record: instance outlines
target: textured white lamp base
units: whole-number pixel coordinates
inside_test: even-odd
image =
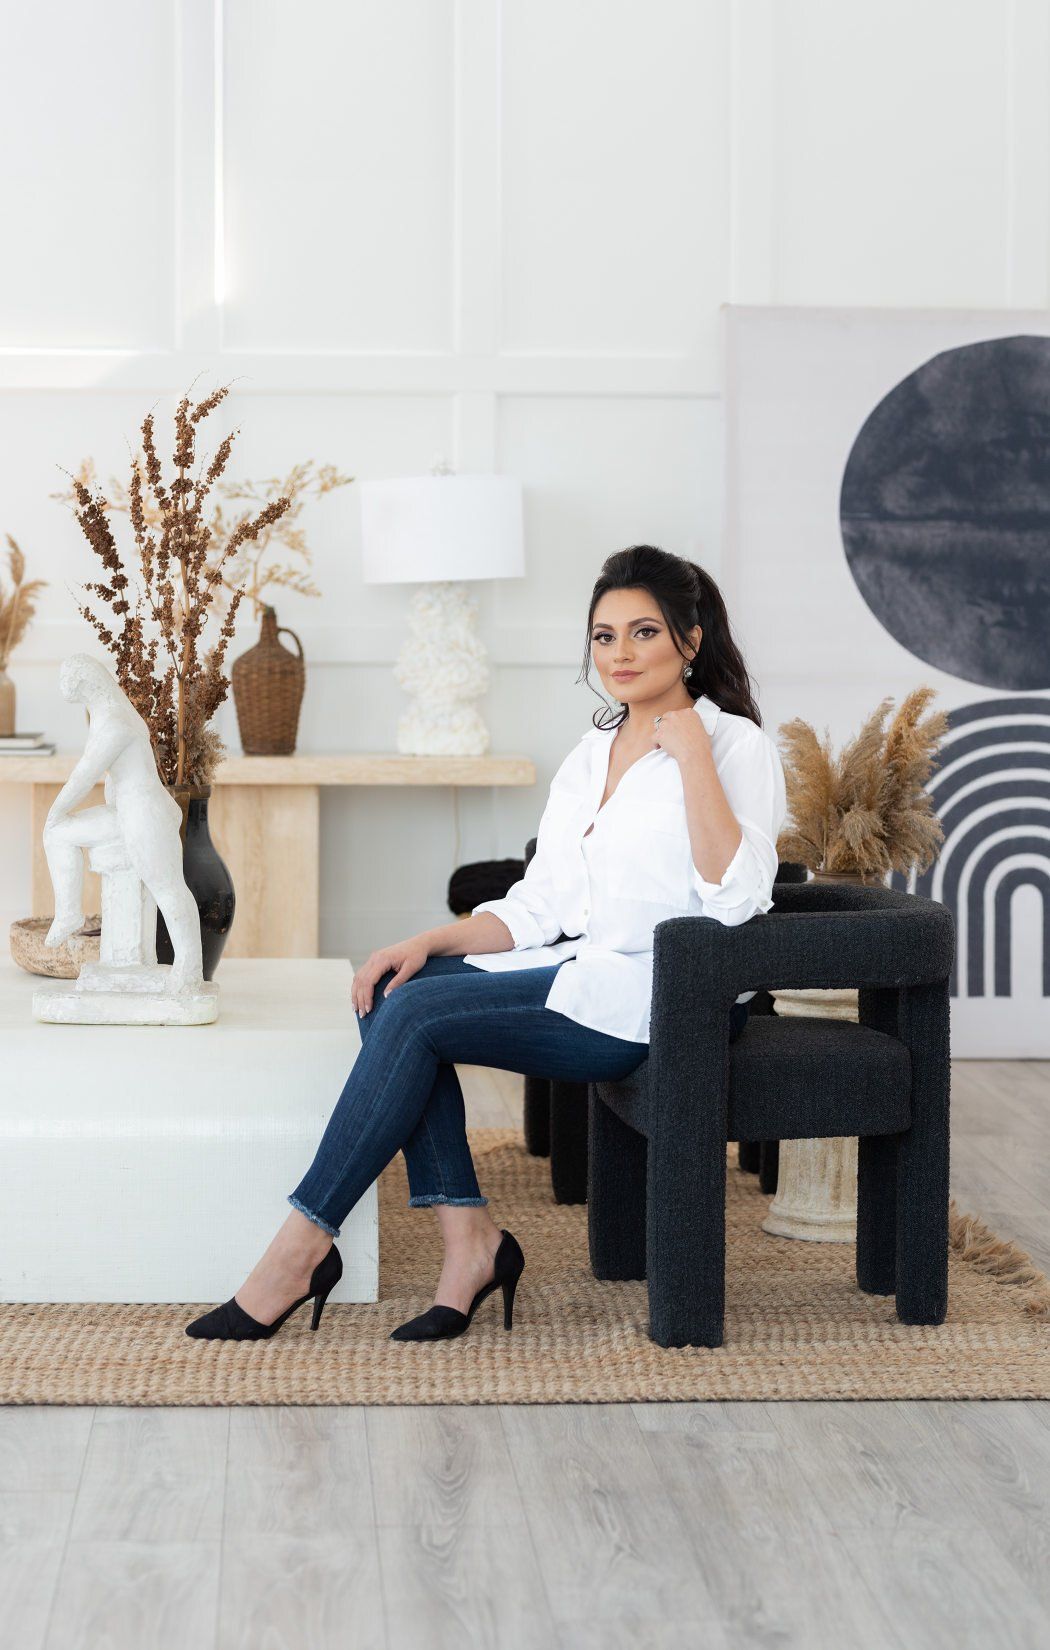
[[[857,1138],[831,1138],[816,1140],[782,1140],[779,1146],[777,1191],[761,1229],[773,1235],[821,1242],[856,1243]],[[832,990],[807,989],[798,991],[776,990],[769,994],[775,999],[775,1013],[858,1020],[858,992],[854,989]]]
[[[398,684],[416,697],[398,720],[397,745],[401,754],[482,756],[490,747],[490,735],[476,701],[488,690],[490,677],[486,650],[475,628],[477,604],[463,583],[442,582],[423,585],[413,594],[409,618],[410,634],[401,651],[394,673]]]

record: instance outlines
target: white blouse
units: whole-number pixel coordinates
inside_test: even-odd
[[[581,1024],[628,1041],[648,1042],[655,924],[670,917],[704,914],[732,927],[770,908],[778,861],[775,844],[787,814],[784,773],[777,745],[749,718],[725,711],[703,694],[693,704],[710,736],[717,775],[742,832],[742,840],[718,884],[705,881],[693,865],[681,771],[671,754],[656,747],[630,765],[603,807],[614,730],[589,729],[564,760],[552,780],[532,859],[505,896],[475,905],[472,915],[491,910],[506,924],[514,943],[512,951],[466,954],[464,962],[488,971],[550,966],[570,958],[555,976],[544,1005]],[[756,993],[748,989],[736,998],[743,1002]]]

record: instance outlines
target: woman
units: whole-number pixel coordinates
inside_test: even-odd
[[[343,1268],[333,1240],[350,1210],[400,1148],[405,1156],[412,1207],[434,1207],[444,1242],[444,1260],[432,1307],[391,1334],[409,1341],[464,1333],[479,1302],[501,1285],[508,1329],[524,1256],[513,1235],[494,1224],[477,1181],[467,1139],[456,1061],[577,1082],[625,1079],[647,1056],[655,924],[671,916],[707,915],[732,926],[770,908],[777,861],[775,843],[786,814],[784,776],[776,746],[764,731],[718,587],[696,564],[647,545],[608,557],[592,593],[583,680],[591,657],[620,714],[586,732],[555,774],[526,874],[502,898],[484,901],[466,918],[373,952],[354,977],[350,995],[361,1024],[362,1046],[308,1170],[288,1199],[293,1210],[235,1296],[187,1326],[187,1333],[204,1338],[252,1339],[270,1337],[296,1307],[314,1298],[313,1328]],[[742,992],[731,1010],[730,1036],[740,1034],[751,992]]]

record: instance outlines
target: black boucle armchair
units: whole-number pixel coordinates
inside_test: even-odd
[[[775,907],[735,928],[701,916],[669,919],[656,926],[649,1056],[625,1082],[590,1084],[588,1214],[591,1267],[598,1278],[647,1278],[650,1337],[660,1345],[719,1347],[724,1333],[726,1142],[859,1136],[856,1284],[868,1294],[895,1294],[898,1320],[911,1324],[940,1324],[947,1310],[949,1126],[949,980],[956,942],[952,914],[942,903],[884,887],[811,882],[778,886]],[[729,1006],[743,989],[859,988],[859,1022],[755,1013],[732,1045],[728,1033]]]
[[[528,1076],[524,1078],[523,1135],[529,1154],[549,1156],[553,1199],[563,1204],[586,1203],[588,1174],[588,1111],[589,1089],[588,1083]],[[739,1142],[739,1167],[759,1174],[761,1189],[772,1194],[776,1193],[779,1153],[777,1140]],[[779,888],[786,882],[806,882],[808,872],[802,864],[782,861],[777,868],[774,899],[779,899]],[[749,1016],[773,1013],[773,999],[766,990],[758,990],[749,1002]],[[536,849],[535,836],[526,843],[524,862],[526,868]]]

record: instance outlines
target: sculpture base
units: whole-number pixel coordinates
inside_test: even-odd
[[[172,989],[172,965],[167,963],[119,963],[98,961],[82,964],[75,988],[80,993],[157,994],[175,997],[181,994]]]
[[[203,982],[194,991],[182,994],[155,989],[79,990],[66,988],[37,990],[32,997],[32,1013],[37,1020],[51,1024],[150,1025],[189,1026],[211,1024],[219,1018],[219,988],[213,982]]]

